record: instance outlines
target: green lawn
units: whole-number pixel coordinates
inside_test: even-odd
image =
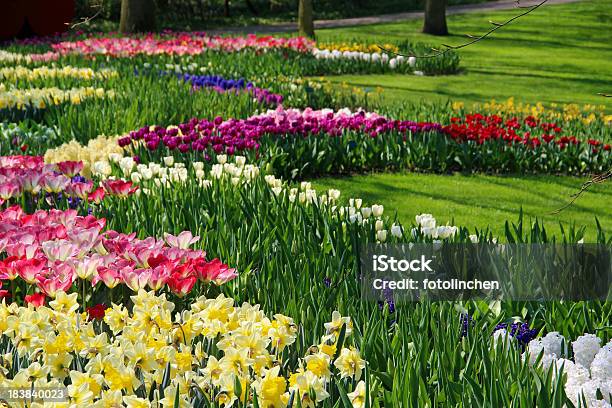
[[[599,219],[608,237],[612,232],[612,212],[609,207],[612,200],[612,183],[592,187],[572,206],[557,215],[549,214],[567,203],[570,195],[579,189],[583,179],[568,177],[542,176],[508,177],[477,175],[470,176],[458,175],[436,175],[404,173],[400,174],[380,174],[364,175],[335,179],[321,179],[314,182],[317,189],[337,188],[341,190],[343,199],[359,197],[370,203],[384,204],[389,216],[396,210],[401,222],[410,224],[417,213],[431,213],[442,223],[453,221],[458,225],[481,229],[489,226],[496,235],[504,235],[504,220],[517,221],[521,206],[528,219],[543,219],[548,230],[556,235],[560,232],[559,221],[566,227],[572,223],[587,226],[586,241],[592,240],[596,237],[595,216]]]
[[[467,102],[483,102],[493,98],[500,100],[513,96],[517,100],[529,102],[588,103],[605,104],[610,112],[610,100],[597,95],[598,92],[612,93],[612,70],[609,65],[612,60],[612,0],[591,0],[564,5],[545,6],[499,30],[488,39],[458,51],[462,59],[463,74],[452,76],[424,77],[400,75],[352,76],[328,77],[335,81],[346,81],[352,84],[366,86],[383,86],[388,102],[450,99]],[[317,38],[324,41],[358,39],[372,43],[406,40],[419,41],[437,45],[444,43],[456,45],[466,42],[466,34],[481,34],[490,28],[489,20],[501,22],[517,14],[517,10],[448,16],[448,26],[453,35],[446,37],[435,37],[419,33],[423,21],[414,20],[397,23],[324,30],[317,31]]]
[[[459,51],[465,72],[457,76],[424,77],[395,75],[328,77],[333,80],[366,86],[383,86],[388,104],[396,104],[403,101],[429,101],[450,99],[467,102],[483,102],[493,98],[500,100],[513,96],[517,101],[604,104],[610,112],[610,99],[597,96],[598,92],[612,93],[612,46],[612,0],[596,0],[563,5],[546,6],[500,30],[489,39]],[[496,234],[503,235],[504,220],[516,221],[521,207],[528,217],[543,219],[550,232],[559,233],[559,222],[587,226],[587,241],[595,238],[595,216],[599,220],[608,234],[612,233],[612,212],[609,207],[612,197],[612,183],[596,186],[574,205],[558,215],[549,214],[569,201],[569,195],[576,191],[584,180],[580,178],[547,176],[511,177],[405,174],[376,174],[349,178],[317,180],[317,187],[341,189],[344,197],[362,197],[368,201],[384,204],[389,211],[396,211],[403,222],[412,222],[415,215],[424,212],[431,212],[442,222],[451,221],[472,228],[490,226]],[[416,20],[397,23],[317,31],[320,40],[348,40],[356,38],[374,43],[408,39],[436,44],[442,43],[459,44],[465,41],[464,33],[477,34],[489,29],[488,20],[505,21],[518,12],[514,10],[450,16],[448,20],[449,28],[454,35],[444,38],[423,35],[419,32],[422,22]]]

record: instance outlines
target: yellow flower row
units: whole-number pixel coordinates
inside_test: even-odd
[[[357,43],[335,42],[323,42],[321,43],[317,43],[317,48],[321,50],[337,50],[341,52],[347,51],[352,52],[356,51],[357,52],[374,53],[378,52],[379,53],[384,50],[382,49],[397,53],[399,52],[399,48],[392,44],[361,44]]]
[[[101,79],[106,79],[118,76],[116,71],[108,69],[104,69],[98,72],[90,68],[81,68],[69,66],[65,66],[60,68],[54,67],[45,67],[29,68],[21,66],[9,67],[0,68],[0,79],[4,79],[13,81],[22,80],[28,80],[28,81],[40,79],[67,78],[72,78],[84,80]]]
[[[587,125],[597,120],[601,120],[605,123],[612,124],[612,115],[605,115],[605,105],[596,106],[588,104],[581,106],[574,104],[566,104],[560,105],[553,103],[547,107],[543,104],[539,102],[535,104],[522,103],[522,102],[517,103],[512,97],[503,102],[498,102],[494,100],[483,104],[475,104],[472,108],[476,111],[484,111],[491,114],[508,115],[528,115],[547,120],[556,120],[571,121],[578,120]],[[463,102],[457,102],[453,104],[453,110],[457,111],[464,108]]]
[[[97,138],[89,140],[87,146],[83,146],[74,140],[53,149],[49,149],[45,152],[44,159],[45,163],[55,163],[65,161],[82,161],[84,166],[82,174],[87,177],[91,177],[91,170],[94,163],[107,161],[111,155],[118,155],[123,156],[124,150],[119,146],[117,141],[119,136],[108,137],[106,136],[98,136]]]
[[[252,403],[256,391],[259,407],[285,407],[292,393],[301,400],[303,407],[313,407],[330,396],[329,389],[335,378],[360,380],[366,364],[357,349],[348,345],[352,329],[352,320],[334,311],[331,322],[325,324],[325,334],[318,345],[311,347],[295,368],[287,367],[287,356],[297,337],[298,328],[291,318],[280,314],[268,318],[258,306],[245,303],[237,307],[233,299],[220,295],[216,299],[198,298],[192,303],[189,310],[177,311],[174,304],[161,295],[142,290],[131,297],[134,306],[131,314],[124,306],[114,304],[105,311],[104,321],[110,331],[101,331],[98,324],[87,320],[86,314],[78,312],[77,294],[67,295],[61,291],[47,307],[19,307],[15,304],[0,304],[0,344],[10,341],[13,347],[11,352],[0,356],[0,383],[5,387],[25,390],[67,386],[67,402],[55,406],[83,406],[174,407],[177,400],[180,407],[188,407],[197,392],[222,406],[230,406],[237,401]],[[363,407],[365,388],[362,381],[349,396],[355,407]],[[16,353],[21,360],[20,367],[13,367]],[[338,344],[344,326],[346,337],[342,345]]]
[[[31,107],[43,109],[49,106],[58,105],[63,103],[80,104],[83,100],[93,98],[114,98],[115,94],[114,90],[106,90],[102,88],[85,87],[79,88],[74,88],[67,90],[63,90],[55,87],[47,88],[15,89],[7,89],[4,84],[0,84],[0,109],[16,109],[23,110]]]

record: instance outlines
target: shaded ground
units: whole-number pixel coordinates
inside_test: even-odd
[[[414,11],[399,13],[378,15],[374,16],[326,20],[315,20],[315,29],[346,27],[395,22],[411,19],[423,19],[423,11]],[[297,25],[294,21],[290,23],[284,23],[260,25],[253,25],[241,27],[228,27],[212,30],[208,30],[209,33],[218,34],[226,34],[231,33],[235,34],[260,33],[280,33],[293,31],[297,31]],[[517,4],[517,0],[499,0],[485,3],[458,5],[447,7],[447,15],[495,10],[516,9]],[[561,4],[575,2],[580,0],[548,0],[547,4]],[[520,4],[524,6],[539,3],[532,0]]]

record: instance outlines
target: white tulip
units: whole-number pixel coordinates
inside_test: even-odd
[[[331,200],[338,200],[340,196],[341,193],[340,190],[334,189],[330,189],[329,191],[328,189],[328,194]]]
[[[142,178],[141,174],[137,172],[133,172],[131,175],[131,181],[134,183],[138,183],[140,182]]]
[[[116,153],[110,153],[108,156],[109,161],[117,163],[115,162],[118,162],[123,157],[122,154]]]
[[[365,219],[369,218],[372,213],[372,209],[369,207],[363,207],[365,208],[361,208],[361,213]]]
[[[375,217],[377,217],[377,218],[382,216],[384,209],[383,205],[372,205],[372,212]]]
[[[436,221],[432,214],[420,214],[415,217],[416,223],[422,227],[432,228],[435,228],[436,224]]]
[[[440,226],[439,228],[438,226],[437,236],[442,239],[450,238],[451,237],[455,235],[458,229],[456,226]]]
[[[391,232],[392,236],[394,236],[398,238],[401,238],[403,234],[402,227],[399,225],[393,224],[391,228]]]
[[[222,165],[226,163],[227,161],[227,156],[223,154],[224,155],[218,155],[217,158],[217,162]]]
[[[377,220],[375,224],[375,230],[377,231],[381,231],[384,227],[384,222],[381,220]]]
[[[174,162],[174,157],[170,156],[168,156],[163,158],[163,163],[164,161],[165,166],[169,167],[173,166]]]
[[[378,231],[376,235],[378,241],[383,242],[385,242],[387,238],[387,230],[380,230],[382,231]]]
[[[153,177],[153,173],[149,168],[145,168],[146,169],[142,169],[140,172],[141,175],[144,180],[149,180]]]
[[[245,165],[246,161],[246,157],[244,156],[235,156],[235,162],[238,167],[242,167]]]
[[[103,176],[107,176],[111,175],[112,169],[109,163],[105,161],[98,161],[93,164],[92,168],[92,172],[96,175]]]

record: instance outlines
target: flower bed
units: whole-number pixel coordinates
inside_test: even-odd
[[[177,127],[146,127],[118,140],[120,146],[129,147],[134,155],[159,157],[171,154],[188,154],[196,160],[209,158],[217,154],[247,153],[252,159],[260,159],[272,166],[277,174],[286,177],[305,176],[389,168],[401,169],[405,168],[443,172],[451,170],[505,172],[521,171],[555,173],[583,173],[603,171],[611,161],[610,146],[594,139],[582,144],[576,137],[562,136],[562,128],[552,123],[540,123],[533,118],[504,120],[497,116],[468,115],[465,119],[455,118],[450,125],[404,121],[395,121],[374,113],[307,109],[303,111],[279,108],[244,120],[192,120]]]
[[[100,79],[106,79],[117,76],[117,72],[112,70],[102,70],[97,72],[90,68],[81,68],[66,66],[59,68],[51,68],[44,66],[30,69],[22,66],[8,67],[0,68],[0,79],[11,81],[28,81],[43,80],[59,78],[71,78],[83,80]]]
[[[262,88],[256,87],[252,82],[248,82],[243,78],[236,80],[232,79],[228,79],[218,76],[194,75],[185,74],[178,77],[182,80],[191,84],[193,89],[197,91],[203,88],[209,88],[221,93],[228,92],[232,92],[239,93],[243,92],[249,94],[260,103],[264,103],[269,106],[273,106],[280,105],[283,101],[283,96]]]
[[[212,50],[219,50],[225,52],[235,52],[247,49],[264,51],[274,49],[288,49],[302,52],[312,49],[313,42],[303,37],[285,38],[266,36],[259,37],[254,35],[242,37],[231,37],[209,36],[204,33],[190,32],[175,32],[158,36],[150,34],[141,37],[101,38],[90,38],[79,41],[64,41],[51,45],[53,50],[63,55],[74,54],[87,56],[94,55],[106,55],[114,57],[128,57],[142,54],[147,55],[193,55]]]
[[[187,249],[200,238],[194,237],[187,231],[174,236],[166,233],[164,240],[149,238],[142,240],[136,239],[134,234],[122,234],[112,230],[103,231],[105,220],[89,216],[78,216],[75,210],[64,210],[38,211],[29,216],[18,207],[10,207],[0,213],[0,240],[2,247],[0,254],[6,256],[0,263],[0,280],[11,281],[11,297],[31,296],[35,288],[46,296],[53,298],[61,291],[82,290],[81,299],[82,303],[101,297],[99,281],[110,290],[110,298],[114,293],[113,288],[119,285],[125,285],[135,292],[146,287],[156,291],[166,288],[179,296],[186,296],[198,282],[220,285],[234,278],[236,273],[217,259],[206,261],[204,252]]]
[[[48,106],[58,105],[66,103],[77,105],[88,99],[101,98],[114,98],[115,94],[113,90],[106,90],[102,88],[85,87],[63,90],[55,87],[45,88],[17,89],[7,88],[4,84],[0,84],[0,110],[10,110],[15,109],[19,110],[38,109],[44,109]]]
[[[309,407],[326,400],[338,392],[338,383],[342,384],[344,398],[361,402],[366,396],[363,380],[349,398],[344,388],[362,379],[366,363],[351,342],[352,319],[334,313],[331,322],[325,323],[326,335],[321,338],[316,352],[310,350],[296,365],[298,328],[291,318],[279,313],[269,318],[255,305],[234,306],[234,301],[221,295],[215,298],[198,297],[188,309],[173,316],[176,306],[164,297],[142,290],[130,298],[134,305],[132,312],[119,303],[95,313],[89,312],[90,321],[82,320],[75,294],[67,295],[62,292],[47,306],[32,308],[0,305],[0,351],[4,357],[11,354],[23,361],[21,369],[4,359],[0,363],[0,377],[4,387],[21,387],[25,384],[34,384],[38,387],[65,388],[65,401],[79,406],[99,404],[137,406],[202,406],[202,400],[209,400],[225,406],[252,401],[262,407],[285,406],[290,399],[299,401]],[[103,331],[94,319],[103,320],[108,331]]]

